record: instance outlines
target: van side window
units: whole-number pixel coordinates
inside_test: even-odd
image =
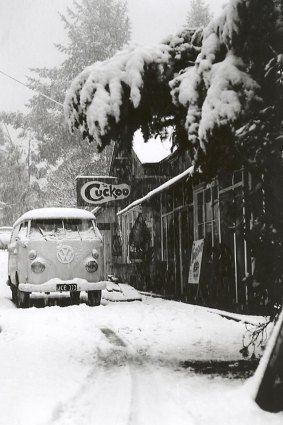
[[[27,222],[23,222],[20,224],[19,233],[18,231],[18,236],[21,238],[26,238],[27,236],[28,223]]]

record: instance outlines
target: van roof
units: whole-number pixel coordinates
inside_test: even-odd
[[[68,219],[69,218],[90,219],[94,219],[96,217],[92,213],[88,211],[83,209],[71,208],[63,208],[53,207],[51,208],[43,208],[31,210],[23,214],[14,224],[14,226],[21,222],[26,220],[41,219],[49,219],[64,218]]]

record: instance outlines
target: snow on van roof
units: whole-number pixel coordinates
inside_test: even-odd
[[[43,208],[31,210],[23,214],[14,224],[14,226],[20,222],[25,220],[40,219],[45,219],[68,218],[92,219],[96,217],[89,211],[83,209],[71,208],[54,207],[52,208]]]

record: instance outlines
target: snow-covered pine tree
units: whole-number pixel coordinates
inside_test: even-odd
[[[128,43],[130,39],[130,22],[127,13],[127,4],[125,0],[82,0],[73,2],[73,8],[68,8],[66,14],[61,14],[61,18],[67,33],[68,41],[67,45],[59,44],[55,46],[66,56],[61,66],[63,75],[66,79],[66,81],[70,81],[87,66],[98,60],[104,60],[110,57]]]
[[[74,3],[61,18],[67,32],[67,40],[66,45],[58,44],[57,48],[62,52],[62,62],[60,66],[52,68],[42,68],[32,69],[28,81],[28,85],[35,93],[28,102],[28,113],[3,114],[1,118],[21,131],[22,138],[27,141],[31,134],[33,139],[38,141],[38,161],[46,161],[48,166],[53,165],[52,170],[48,170],[50,175],[60,163],[60,172],[55,172],[54,178],[50,178],[52,182],[63,173],[64,164],[75,163],[77,174],[84,171],[87,165],[92,165],[92,173],[103,174],[109,165],[110,151],[105,151],[98,157],[93,146],[87,147],[81,143],[81,137],[77,135],[70,136],[64,118],[63,109],[60,104],[64,99],[66,89],[73,77],[85,67],[97,61],[107,59],[130,41],[130,25],[127,13],[126,1],[117,0],[81,0]],[[42,93],[60,103],[54,103],[38,93]]]
[[[254,177],[257,183],[248,195],[247,207],[251,210],[253,221],[252,231],[249,236],[248,241],[255,255],[256,261],[255,278],[269,288],[269,292],[274,304],[282,302],[283,290],[283,197],[282,189],[283,185],[283,138],[282,129],[283,120],[282,116],[283,108],[283,54],[282,50],[283,32],[283,2],[279,0],[274,2],[276,8],[271,8],[270,3],[266,2],[264,12],[265,42],[259,50],[258,43],[254,38],[254,52],[253,57],[257,59],[251,64],[251,71],[260,83],[261,103],[250,120],[236,132],[236,146],[243,161]]]
[[[11,136],[7,132],[7,128],[3,130],[0,126],[1,161],[0,168],[0,184],[1,202],[4,202],[3,209],[3,221],[2,225],[12,225],[19,216],[31,208],[43,205],[43,193],[38,183],[34,177],[40,178],[40,170],[36,169],[33,158],[28,159],[28,153],[18,143],[14,142]]]
[[[184,29],[180,33],[165,40],[160,45],[151,47],[132,46],[116,54],[109,60],[93,64],[75,78],[66,96],[65,103],[65,112],[71,132],[78,127],[84,138],[97,143],[100,150],[115,140],[131,148],[133,133],[141,127],[145,139],[156,134],[163,137],[168,126],[176,125],[176,133],[184,131],[183,118],[186,110],[180,102],[172,102],[173,77],[190,67],[194,65],[196,58],[200,51],[202,31],[197,31],[196,35],[191,29]],[[178,128],[176,124],[179,116],[182,122]]]
[[[212,18],[212,14],[210,11],[209,5],[203,0],[191,0],[190,2],[190,6],[189,10],[187,14],[187,18],[186,23],[189,28],[194,28],[205,27],[209,22]]]

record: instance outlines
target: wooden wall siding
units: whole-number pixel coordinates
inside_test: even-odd
[[[143,215],[145,219],[150,225],[152,237],[152,257],[151,261],[141,264],[135,263],[127,263],[124,255],[122,260],[112,259],[113,272],[122,277],[124,281],[128,282],[140,290],[147,291],[151,291],[169,296],[179,296],[182,290],[179,282],[176,281],[176,268],[174,264],[177,258],[179,262],[179,241],[178,252],[175,256],[171,251],[170,265],[163,259],[162,250],[161,207],[161,193],[148,201],[141,206]],[[142,164],[133,150],[129,151],[120,150],[118,146],[115,146],[111,164],[110,175],[115,176],[131,186],[131,193],[129,197],[116,204],[119,209],[123,209],[132,202],[144,196],[149,192],[188,168],[191,164],[186,154],[179,156],[175,154],[158,163],[150,163]],[[170,209],[172,216],[177,214],[176,219],[179,223],[178,228],[180,233],[179,237],[188,231],[187,226],[181,229],[180,224],[184,217],[189,214],[188,209],[188,204],[192,202],[192,195],[191,182],[184,181],[168,190],[164,207],[168,213]],[[184,252],[189,256],[189,248],[183,246]],[[168,192],[172,192],[172,208],[170,208],[170,193]],[[186,234],[186,244],[189,244],[189,238]],[[177,213],[172,213],[175,208],[179,209]],[[174,251],[175,241],[171,247]],[[182,260],[189,261],[189,257]],[[175,202],[173,208],[173,197]],[[185,204],[187,208],[183,211]],[[182,271],[178,269],[180,274]]]
[[[252,270],[249,247],[244,240],[242,223],[249,223],[250,219],[245,193],[252,186],[250,181],[242,170],[237,170],[231,175],[221,175],[215,183],[206,185],[202,182],[192,184],[192,179],[186,178],[143,203],[140,208],[152,232],[152,260],[141,263],[129,263],[123,258],[121,263],[113,262],[113,271],[139,290],[154,292],[186,301],[234,311],[250,311],[252,301],[247,294],[245,285],[241,283],[246,273]],[[110,175],[116,176],[131,186],[131,195],[115,205],[115,219],[118,208],[122,209],[186,169],[191,165],[189,159],[185,154],[180,156],[175,154],[157,164],[142,164],[133,151],[121,152],[116,149],[111,166]],[[199,285],[188,285],[188,275],[192,242],[203,237],[210,240],[209,252],[204,255],[203,266],[204,274]],[[211,251],[216,261],[211,261]],[[201,220],[201,212],[205,219]],[[230,265],[225,267],[225,262]]]
[[[159,163],[147,163],[143,164],[139,159],[133,150],[122,150],[119,146],[115,145],[112,158],[110,170],[110,175],[118,177],[121,181],[130,185],[131,187],[131,193],[129,197],[119,202],[119,207],[122,209],[135,200],[142,197],[152,190],[159,186],[178,173],[178,169],[174,163],[169,161],[162,161]]]

